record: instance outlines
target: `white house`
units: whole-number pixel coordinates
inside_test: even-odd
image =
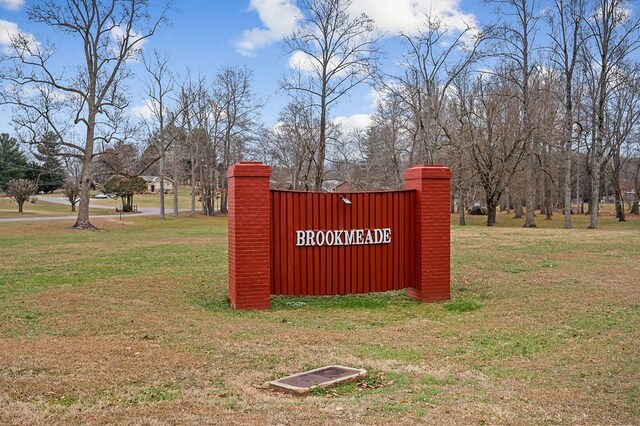
[[[140,176],[146,182],[147,186],[147,192],[154,193],[160,190],[160,177],[156,176]],[[168,177],[164,177],[164,189],[165,193],[172,192],[174,188],[174,183],[172,179]]]

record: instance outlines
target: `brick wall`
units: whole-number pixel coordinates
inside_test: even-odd
[[[262,163],[240,162],[231,167],[227,172],[229,197],[228,201],[229,213],[228,225],[229,253],[229,295],[232,307],[236,309],[268,309],[270,305],[270,207],[270,168]]]
[[[413,189],[417,191],[416,231],[417,235],[416,249],[417,261],[417,279],[416,286],[407,290],[408,294],[424,302],[449,300],[450,296],[450,190],[451,169],[438,165],[424,165],[411,168],[405,172],[405,183],[406,189]]]

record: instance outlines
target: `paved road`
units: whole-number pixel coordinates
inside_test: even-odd
[[[71,215],[69,216],[59,216],[37,217],[12,218],[4,219],[0,219],[0,223],[15,222],[29,222],[40,221],[63,220],[76,220],[75,216]],[[135,216],[135,217],[159,215],[159,208],[139,208],[137,213],[126,213],[127,217]],[[65,199],[61,197],[38,196],[38,200],[59,204],[69,205],[69,202]],[[108,206],[97,204],[90,199],[90,207],[94,209],[105,209],[113,212],[115,208],[112,206]],[[90,218],[116,218],[119,216],[115,214],[103,215],[91,215]],[[190,209],[182,209],[179,211],[190,211]]]

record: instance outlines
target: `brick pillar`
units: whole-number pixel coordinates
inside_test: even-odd
[[[415,288],[407,288],[407,294],[423,302],[432,302],[450,299],[450,189],[451,169],[440,165],[420,165],[407,170],[404,175],[406,189],[417,190],[416,234],[416,265],[417,271]]]
[[[229,295],[232,307],[236,309],[270,309],[270,274],[271,260],[270,237],[271,215],[270,184],[271,167],[258,162],[240,162],[229,168],[227,173],[228,181],[228,236],[229,258]]]

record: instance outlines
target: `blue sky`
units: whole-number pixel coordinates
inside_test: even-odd
[[[201,74],[212,78],[222,65],[247,66],[254,71],[254,89],[260,97],[269,101],[262,114],[265,124],[273,126],[281,109],[286,103],[286,95],[278,91],[278,82],[289,67],[289,58],[283,51],[281,39],[295,27],[300,12],[296,0],[177,0],[169,16],[173,25],[163,28],[143,47],[166,52],[170,59],[172,71],[185,76],[187,67],[195,74]],[[400,53],[397,44],[391,36],[401,30],[411,31],[424,11],[430,9],[455,27],[465,20],[480,24],[491,17],[488,6],[483,5],[481,1],[445,0],[353,0],[353,13],[364,12],[374,19],[381,30],[389,34],[384,41],[386,67],[393,67]],[[59,47],[60,61],[68,64],[76,62],[80,57],[77,44],[43,26],[30,24],[26,17],[25,9],[32,0],[0,0],[0,49],[6,49],[7,33],[18,31],[30,33],[39,41],[50,40]],[[366,123],[366,116],[374,110],[370,87],[360,86],[341,102],[333,113],[334,117],[340,116],[345,123]],[[145,104],[139,81],[133,80],[129,84],[132,94],[132,106],[140,108]],[[13,132],[8,108],[0,107],[0,132]],[[139,78],[143,78],[143,72],[134,66]]]

